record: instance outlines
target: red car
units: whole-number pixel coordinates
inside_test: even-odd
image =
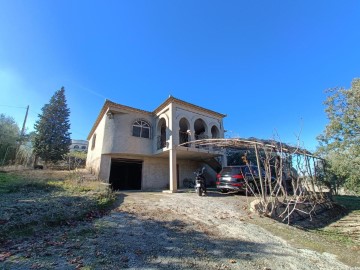
[[[224,193],[231,191],[244,191],[248,190],[251,193],[259,193],[260,185],[260,180],[257,166],[251,165],[243,165],[241,166],[227,166],[223,168],[217,176],[217,180],[216,185],[219,190]],[[263,170],[262,173],[263,179],[265,179],[265,173]]]

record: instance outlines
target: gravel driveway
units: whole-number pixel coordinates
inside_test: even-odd
[[[209,196],[201,197],[192,192],[187,192],[171,194],[158,192],[127,192],[118,194],[117,207],[108,215],[96,220],[63,227],[57,231],[50,231],[47,236],[28,240],[13,246],[13,250],[18,250],[17,257],[1,265],[5,269],[139,269],[236,269],[287,270],[316,269],[323,270],[360,269],[347,266],[340,262],[331,254],[296,248],[250,221],[256,217],[247,211],[247,199],[241,196],[223,195],[209,191]]]
[[[211,193],[206,197],[199,197],[192,193],[178,193],[174,194],[158,193],[126,193],[121,196],[120,206],[111,215],[99,221],[97,225],[103,228],[104,235],[112,243],[114,238],[118,240],[122,260],[125,266],[136,268],[173,269],[298,269],[353,269],[337,261],[334,256],[326,253],[321,254],[308,250],[294,248],[281,239],[274,236],[260,227],[248,222],[253,216],[248,213],[246,199],[235,196],[224,196],[217,193]],[[106,243],[103,248],[107,249],[110,254],[113,249]],[[114,253],[114,260],[118,254]]]

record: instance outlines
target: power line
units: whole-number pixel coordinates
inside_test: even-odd
[[[27,108],[29,107],[22,107],[18,106],[6,105],[0,104],[1,107],[8,107],[15,108],[28,109],[28,112],[32,113],[32,115],[36,114],[38,116],[42,114],[38,112],[30,109]],[[83,132],[78,132],[75,130],[74,129],[72,133],[71,131],[71,135],[81,135],[77,137],[85,137],[85,138],[88,136],[82,133]],[[23,124],[23,129],[22,133],[24,133],[25,129],[25,127]]]
[[[10,105],[4,105],[0,104],[0,106],[4,107],[8,107],[15,108],[27,109],[27,107],[14,106]]]
[[[76,137],[85,137],[86,139],[87,135],[83,134],[85,133],[79,132],[76,130],[73,129],[75,128],[70,128],[70,130],[74,131],[70,133],[72,134],[70,135],[81,135]],[[42,114],[40,113],[30,109],[29,111],[33,113],[33,114],[37,114],[38,116]],[[46,117],[42,116],[42,117],[46,119]],[[71,121],[70,124],[72,127]]]

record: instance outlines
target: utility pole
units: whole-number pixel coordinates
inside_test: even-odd
[[[29,105],[28,104],[27,108],[24,121],[23,124],[21,132],[21,137],[23,137],[25,132],[25,127],[27,119],[29,109]]]
[[[16,151],[15,161],[17,165],[18,163],[20,148],[23,142],[25,133],[25,127],[27,119],[29,109],[29,105],[28,104],[27,108],[23,124],[21,132],[20,137]]]

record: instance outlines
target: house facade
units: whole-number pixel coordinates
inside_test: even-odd
[[[71,144],[69,148],[70,152],[86,152],[88,147],[88,141],[84,140],[76,140],[72,139],[71,142]]]
[[[175,98],[171,96],[152,112],[142,110],[119,104],[106,100],[87,138],[89,142],[86,167],[103,181],[111,184],[114,189],[121,190],[140,190],[167,189],[174,193],[179,188],[184,187],[186,180],[195,178],[193,172],[205,165],[206,171],[205,176],[208,182],[215,181],[217,167],[227,164],[223,150],[213,147],[200,147],[190,143],[195,140],[224,137],[223,119],[225,115]]]

